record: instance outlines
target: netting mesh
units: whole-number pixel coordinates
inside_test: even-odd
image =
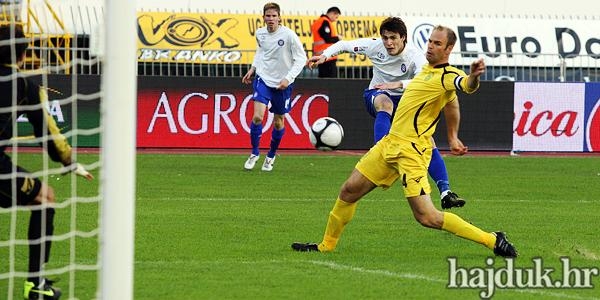
[[[11,183],[10,195],[3,195],[13,199],[7,207],[0,208],[0,260],[6,263],[0,264],[0,299],[22,299],[24,283],[29,277],[38,276],[58,281],[54,284],[62,290],[63,298],[95,299],[98,273],[100,188],[98,180],[87,181],[71,172],[62,163],[53,161],[45,150],[57,135],[45,134],[37,138],[28,118],[28,113],[42,107],[55,122],[62,134],[72,146],[72,158],[97,176],[100,166],[99,142],[101,129],[100,122],[100,78],[86,78],[84,84],[74,70],[80,66],[99,64],[95,58],[85,59],[77,58],[60,65],[51,65],[41,58],[38,68],[34,71],[4,74],[0,78],[0,82],[3,86],[0,110],[2,127],[0,147],[5,148],[3,159],[12,159],[13,168],[0,174],[0,179]],[[17,204],[17,193],[22,187],[15,178],[26,173],[17,169],[17,165],[28,171],[30,177],[38,179],[54,190],[56,203],[34,206]],[[32,210],[45,209],[52,206],[55,211],[53,235],[31,240],[27,234]],[[11,38],[0,42],[0,47],[11,49],[11,64],[15,65],[20,61],[16,54],[15,44],[24,42],[36,49],[52,50],[51,36],[36,36],[35,41],[29,36],[18,40],[11,29]],[[29,273],[29,243],[41,243],[41,252],[47,251],[49,239],[52,243],[48,262],[41,261],[43,267],[39,273]],[[47,95],[47,99],[35,105],[21,105],[16,91],[19,79],[28,83],[29,90],[40,87],[41,95]],[[23,62],[34,59],[35,51],[30,48],[25,54]],[[43,214],[41,232],[47,232],[46,218]],[[13,28],[20,22],[12,21],[2,24]],[[49,132],[48,125],[44,123],[42,132]],[[3,138],[9,136],[6,130],[10,130],[12,138]]]

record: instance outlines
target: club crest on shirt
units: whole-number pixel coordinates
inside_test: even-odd
[[[279,46],[283,46],[284,45],[284,41],[281,39],[279,40],[277,41],[279,42],[277,42]]]

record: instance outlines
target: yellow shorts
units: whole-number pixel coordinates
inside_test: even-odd
[[[431,190],[428,178],[428,167],[431,157],[432,147],[430,143],[424,143],[420,145],[409,141],[399,139],[390,135],[387,135],[368,151],[359,161],[355,167],[359,172],[379,187],[388,188],[400,177],[403,186],[405,197],[411,197],[426,194],[430,194]]]

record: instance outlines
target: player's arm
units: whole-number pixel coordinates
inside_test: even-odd
[[[285,89],[289,84],[295,80],[295,79],[302,71],[307,62],[307,56],[304,50],[302,43],[299,38],[295,33],[290,33],[290,37],[289,40],[291,49],[293,63],[291,68],[285,77],[280,84],[279,89]]]
[[[486,68],[483,59],[478,59],[471,64],[470,69],[470,73],[467,79],[467,85],[468,89],[472,92],[476,91],[479,87],[480,79],[480,75],[484,73]]]
[[[72,159],[72,149],[66,138],[61,132],[54,119],[47,111],[45,105],[48,100],[45,89],[39,87],[31,82],[27,82],[29,86],[27,90],[29,104],[37,104],[41,106],[27,112],[27,116],[34,129],[34,135],[39,138],[48,137],[46,144],[46,150],[50,158],[54,161],[59,162],[69,169],[69,171],[73,171],[78,175],[90,180],[94,178],[83,166]]]
[[[460,122],[460,108],[458,98],[455,98],[454,100],[446,104],[444,108],[444,116],[446,121],[447,133],[448,142],[450,147],[451,153],[454,155],[463,155],[468,152],[468,147],[464,146],[462,142],[458,137],[459,126]]]
[[[373,39],[367,38],[361,38],[363,39],[349,40],[351,41],[341,40],[330,46],[324,50],[322,55],[310,57],[308,67],[313,68],[320,64],[324,63],[328,58],[336,56],[340,54],[345,53],[365,54],[366,50],[371,47]]]
[[[263,53],[263,51],[259,44],[257,39],[257,49],[252,63],[250,68],[247,72],[243,77],[242,79],[242,83],[247,84],[251,84],[252,82],[252,78],[255,72],[257,63],[260,63],[260,59],[262,59]]]

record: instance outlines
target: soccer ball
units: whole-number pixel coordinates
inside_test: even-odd
[[[309,138],[312,145],[317,149],[323,151],[330,151],[335,149],[339,146],[342,141],[344,134],[343,128],[340,123],[336,120],[330,117],[323,117],[316,120],[312,125],[309,132]]]

